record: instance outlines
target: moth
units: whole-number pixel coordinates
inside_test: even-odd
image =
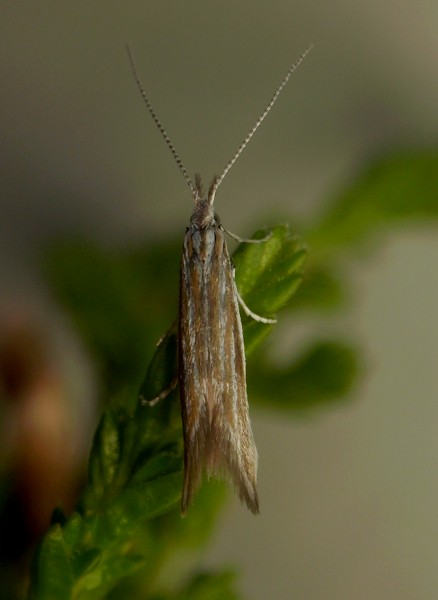
[[[228,252],[225,233],[240,242],[259,243],[267,240],[244,240],[224,229],[214,209],[215,194],[219,186],[269,112],[292,74],[312,48],[311,45],[290,68],[265,109],[220,175],[213,178],[207,194],[203,192],[200,176],[196,175],[193,183],[171,141],[155,112],[139,78],[131,52],[127,49],[133,75],[147,108],[178,165],[191,192],[194,202],[194,209],[184,238],[180,271],[180,288],[178,326],[178,375],[184,442],[184,469],[181,512],[185,516],[201,483],[203,474],[225,479],[233,484],[240,498],[254,515],[260,512],[257,490],[257,476],[258,456],[250,421],[246,385],[246,367],[244,343],[239,307],[248,315],[260,322],[270,324],[277,320],[256,315],[245,305],[238,292],[234,278],[234,268]],[[150,405],[164,397],[171,390],[164,390]]]

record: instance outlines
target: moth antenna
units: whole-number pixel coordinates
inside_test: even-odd
[[[198,199],[199,198],[203,198],[204,194],[202,182],[200,173],[195,173],[195,187]]]
[[[144,89],[136,68],[132,52],[128,44],[126,47],[128,56],[134,79],[137,85],[148,110],[172,154],[174,159],[183,175],[183,176],[191,191],[194,198],[197,198],[197,191],[186,170],[181,159],[167,133],[160,121]]]
[[[229,171],[241,154],[258,128],[272,108],[278,97],[290,78],[292,74],[298,67],[313,47],[312,43],[301,55],[289,69],[286,75],[263,112],[255,124],[249,132],[235,153],[232,159],[228,163],[219,177],[215,178],[212,183],[209,190],[209,203],[213,204],[216,191],[219,186]]]

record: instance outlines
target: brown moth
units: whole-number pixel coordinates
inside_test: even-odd
[[[234,270],[227,248],[225,232],[240,242],[259,243],[266,240],[244,240],[228,232],[222,227],[214,210],[214,199],[218,187],[272,107],[293,72],[311,49],[310,46],[291,67],[267,106],[219,177],[213,179],[205,198],[198,174],[193,184],[169,137],[160,122],[144,90],[136,70],[131,52],[127,49],[135,80],[145,103],[192,192],[194,208],[184,239],[180,273],[180,294],[178,324],[178,373],[184,440],[184,475],[181,508],[182,516],[186,514],[201,483],[203,473],[232,481],[240,498],[254,514],[259,513],[259,502],[256,488],[258,457],[250,422],[246,385],[246,366],[243,333],[239,309],[239,303],[246,314],[263,323],[276,323],[274,319],[263,318],[252,312],[239,296],[234,279]],[[153,404],[167,394],[167,390],[148,404]]]

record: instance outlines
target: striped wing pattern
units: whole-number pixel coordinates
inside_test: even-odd
[[[204,471],[209,476],[223,478],[233,483],[240,498],[254,514],[259,512],[256,484],[258,458],[249,417],[246,387],[246,370],[243,335],[233,271],[223,231],[215,222],[202,229],[191,225],[185,235],[181,265],[179,333],[179,380],[184,438],[184,478],[181,511],[185,515],[200,484]]]

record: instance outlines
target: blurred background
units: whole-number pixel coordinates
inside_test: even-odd
[[[124,45],[129,42],[143,83],[189,174],[200,171],[206,184],[223,168],[261,112],[290,65],[312,42],[316,46],[294,75],[271,114],[219,189],[215,202],[224,226],[242,236],[250,236],[256,227],[291,221],[302,236],[340,193],[378,158],[400,150],[436,149],[438,92],[438,3],[385,0],[356,3],[339,0],[331,2],[189,1],[183,2],[5,2],[0,10],[2,99],[0,109],[1,196],[0,241],[0,307],[1,431],[2,575],[12,577],[34,541],[47,526],[53,507],[61,502],[67,511],[74,507],[98,414],[99,368],[65,311],[54,299],[43,273],[45,251],[55,240],[86,239],[112,250],[182,238],[193,205],[188,188],[146,111],[132,77]],[[237,564],[241,569],[240,587],[248,598],[429,600],[438,590],[437,368],[438,344],[438,241],[436,224],[398,227],[345,266],[351,279],[352,303],[336,315],[280,324],[269,342],[272,356],[281,361],[311,329],[321,334],[344,333],[358,342],[364,357],[364,375],[348,396],[326,409],[315,409],[287,419],[275,412],[251,410],[260,459],[259,478],[262,513],[256,520],[234,500],[220,523],[202,565]]]

